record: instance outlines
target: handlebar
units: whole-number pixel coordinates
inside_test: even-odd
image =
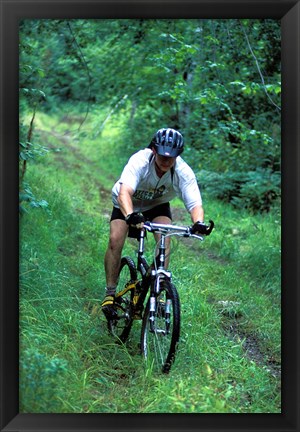
[[[191,233],[191,227],[187,226],[180,226],[168,224],[160,224],[151,222],[147,220],[144,224],[144,229],[145,229],[150,232],[159,232],[165,235],[177,235],[185,237],[192,237],[197,238],[201,240],[203,240],[203,234],[201,235]],[[210,225],[205,225],[206,227],[206,231],[205,235],[209,235],[212,231],[214,227],[214,223],[211,219],[208,224]]]

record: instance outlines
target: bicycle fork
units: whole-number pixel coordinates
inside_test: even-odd
[[[170,330],[171,303],[171,299],[169,297],[166,291],[166,301],[159,304],[160,302],[159,297],[161,290],[160,291],[161,278],[157,276],[154,286],[151,291],[150,299],[149,320],[150,332],[162,333],[164,335],[169,334]],[[165,325],[164,329],[155,326],[155,321],[158,317],[164,319]],[[163,273],[169,280],[171,276],[171,273],[164,270],[159,270],[157,271]],[[157,315],[155,314],[157,310]]]
[[[165,309],[165,313],[166,331],[168,335],[170,332],[170,322],[171,310],[170,312],[171,304],[171,299],[169,298],[167,298]]]
[[[151,296],[150,299],[150,311],[149,315],[150,331],[152,333],[154,333],[155,329],[154,325],[155,315],[156,305],[156,301],[155,296]]]

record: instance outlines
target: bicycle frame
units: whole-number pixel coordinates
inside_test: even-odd
[[[158,270],[162,270],[166,271],[165,266],[165,241],[166,237],[173,235],[180,235],[188,237],[195,237],[203,241],[203,237],[193,234],[191,235],[189,231],[189,227],[184,227],[165,224],[151,223],[144,223],[144,228],[141,230],[139,242],[138,255],[138,261],[137,266],[139,270],[143,277],[146,275],[149,270],[149,265],[146,260],[144,256],[144,245],[145,235],[146,231],[154,232],[158,232],[162,235],[159,242],[158,257],[158,261],[157,266]],[[168,233],[173,230],[173,233]]]
[[[138,252],[137,259],[137,271],[139,271],[142,277],[139,288],[135,288],[136,290],[137,300],[135,304],[135,309],[138,310],[143,308],[143,305],[151,283],[150,265],[148,264],[144,255],[144,246],[146,230],[143,228],[140,233]]]
[[[172,273],[165,268],[165,264],[166,254],[165,256],[166,248],[165,243],[166,237],[173,235],[178,235],[186,237],[194,237],[203,240],[203,237],[195,234],[190,234],[189,227],[185,227],[168,224],[162,224],[146,222],[141,230],[139,241],[137,260],[137,270],[142,274],[141,289],[136,305],[137,309],[141,308],[143,304],[150,286],[151,286],[151,292],[158,294],[159,278],[156,276],[161,276],[170,280],[172,279]],[[153,232],[157,232],[161,234],[159,242],[158,254],[154,262],[154,267],[150,273],[151,266],[148,264],[144,255],[146,231]],[[155,285],[155,279],[157,283]]]
[[[138,253],[137,264],[137,268],[140,272],[143,278],[144,278],[149,270],[150,267],[146,260],[145,256],[144,255],[144,248],[145,234],[146,232],[144,227],[141,231],[140,235]]]

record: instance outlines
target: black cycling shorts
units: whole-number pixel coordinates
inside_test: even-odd
[[[156,217],[161,216],[165,216],[171,219],[172,221],[172,218],[170,206],[169,202],[168,202],[156,206],[149,210],[142,212],[144,216],[146,221],[153,221]],[[110,221],[117,219],[125,220],[124,216],[119,208],[113,207],[113,209]]]

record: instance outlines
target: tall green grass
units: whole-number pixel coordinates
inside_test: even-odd
[[[56,119],[40,114],[36,129],[45,145],[50,145],[53,151],[44,158],[28,166],[26,177],[36,195],[49,203],[48,209],[34,209],[23,215],[20,224],[20,412],[102,413],[280,413],[280,376],[273,367],[280,364],[280,219],[277,213],[253,216],[204,197],[207,218],[215,219],[216,228],[212,235],[202,243],[195,240],[173,242],[170,268],[180,295],[182,312],[181,340],[176,361],[169,375],[160,375],[144,364],[138,350],[140,322],[135,322],[127,345],[116,345],[107,332],[105,320],[100,308],[105,282],[103,263],[109,232],[109,217],[111,206],[109,189],[120,171],[128,154],[118,158],[108,152],[107,140],[117,138],[118,134],[111,136],[107,129],[93,140],[96,120],[92,118],[89,131],[67,141],[63,134],[64,126]],[[175,199],[179,223],[191,223],[180,203]],[[123,253],[134,256],[138,242],[129,239]],[[153,252],[154,240],[148,235],[147,246],[149,260]],[[245,341],[253,341],[252,353],[245,352]]]

